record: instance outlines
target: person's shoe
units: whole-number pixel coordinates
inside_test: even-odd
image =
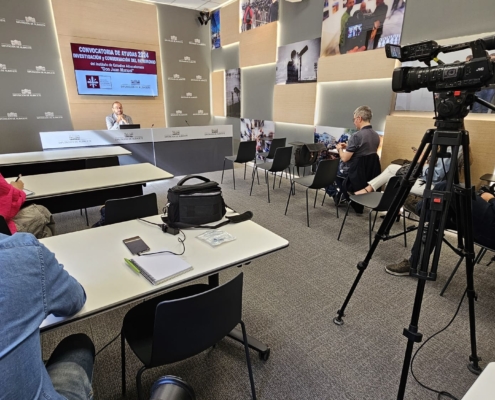
[[[416,215],[416,205],[422,200],[421,197],[411,194],[409,194],[406,199],[403,206],[406,210]]]
[[[406,276],[410,274],[410,265],[409,260],[405,259],[404,260],[398,263],[389,265],[385,267],[385,271],[390,274],[397,276]]]

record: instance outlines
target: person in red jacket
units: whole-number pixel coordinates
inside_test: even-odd
[[[250,1],[248,0],[246,8],[244,12],[243,21],[245,28],[245,30],[250,30],[252,26],[254,15],[253,11],[250,5]]]
[[[51,236],[55,234],[54,221],[52,215],[45,207],[34,204],[21,208],[26,199],[26,195],[24,191],[24,184],[21,179],[8,183],[0,173],[0,214],[5,220],[12,234],[16,233],[17,231],[31,233],[38,238],[42,238]]]

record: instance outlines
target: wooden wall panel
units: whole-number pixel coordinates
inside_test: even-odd
[[[58,35],[111,40],[136,43],[159,44],[158,23],[155,5],[132,1],[120,0],[52,0],[52,4]]]
[[[231,44],[239,42],[240,38],[240,26],[239,1],[236,1],[220,9],[221,33],[221,47]]]
[[[396,64],[396,60],[386,58],[384,49],[377,49],[377,50],[334,56],[324,57],[319,58],[318,71],[318,82],[327,82],[370,79],[391,78],[393,70]]]
[[[74,130],[97,129],[106,129],[105,116],[111,114],[111,104],[117,100],[122,102],[124,106],[124,112],[132,117],[135,123],[139,123],[143,127],[149,127],[153,124],[157,127],[166,126],[162,78],[157,15],[156,6],[132,1],[110,0],[87,0],[82,2],[73,0],[52,0],[52,4],[57,32],[69,104]],[[106,96],[78,95],[71,52],[70,43],[76,43],[137,49],[155,51],[157,59],[158,97],[116,96]]]
[[[243,32],[240,36],[240,46],[239,50],[240,54],[240,66],[241,68],[277,62],[276,61],[277,53],[277,38],[278,22],[273,22],[261,27],[248,31]]]
[[[400,158],[412,159],[413,155],[411,146],[418,147],[421,140],[426,130],[434,127],[434,121],[430,118],[415,116],[408,117],[404,116],[388,116],[386,124],[383,145],[381,163],[383,168],[389,165],[392,160]],[[473,162],[471,166],[471,177],[473,185],[480,185],[479,177],[487,173],[493,174],[495,170],[495,149],[493,146],[493,132],[495,129],[495,121],[482,118],[476,118],[472,117],[465,120],[466,129],[469,131]]]
[[[299,124],[314,125],[314,121],[316,98],[316,93],[317,83],[300,83],[302,84],[279,85],[275,85],[274,89],[273,120],[279,122],[294,123]]]
[[[225,117],[225,71],[217,71],[212,73],[211,81],[212,83],[212,102],[213,116]]]

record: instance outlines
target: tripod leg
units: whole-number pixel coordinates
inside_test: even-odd
[[[453,278],[462,262],[464,259],[464,255],[462,255],[459,260],[455,267],[441,291],[440,296],[443,296],[445,292]]]

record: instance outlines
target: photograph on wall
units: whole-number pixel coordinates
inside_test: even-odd
[[[216,10],[211,13],[211,18],[210,22],[211,30],[211,39],[212,49],[216,49],[221,47],[220,28],[220,10]]]
[[[225,71],[225,88],[226,116],[240,118],[241,110],[241,71],[238,67],[238,69],[231,69]]]
[[[255,140],[257,143],[256,148],[257,158],[261,159],[263,158],[259,153],[269,152],[272,141],[274,137],[275,125],[273,121],[246,119],[241,118],[240,137],[241,141]]]
[[[279,0],[240,0],[239,5],[240,3],[240,32],[251,30],[269,23],[278,21],[279,9]]]
[[[278,52],[276,70],[276,84],[286,84],[312,82],[317,82],[317,72],[321,43],[321,38],[317,38],[278,47]]]
[[[396,98],[395,111],[402,111],[434,112],[434,99],[438,99],[438,95],[429,92],[425,87],[410,93],[397,93]],[[446,64],[450,64],[460,62],[465,62],[471,59],[472,53],[470,49],[466,49],[450,53],[442,53],[437,57]],[[495,87],[491,86],[474,93],[476,96],[494,105],[495,105]],[[459,43],[469,42],[478,38],[477,35],[437,41],[442,45],[451,45]],[[493,113],[493,111],[478,103],[474,103],[470,112],[473,113]],[[401,63],[403,67],[425,67],[425,64],[418,61]],[[495,52],[491,51],[489,54],[492,60],[495,61]]]
[[[400,44],[403,23],[406,6],[406,0],[346,0],[332,1],[325,0],[324,5],[321,44],[321,56],[323,57],[383,48],[387,43],[394,44]]]

